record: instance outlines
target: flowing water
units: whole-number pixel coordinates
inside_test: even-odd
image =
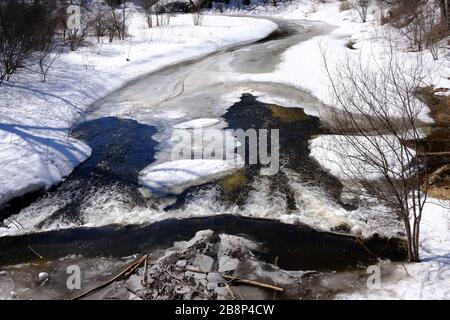
[[[198,60],[182,63],[139,78],[93,104],[86,115],[72,131],[72,137],[86,142],[93,151],[92,156],[74,171],[66,181],[44,194],[33,198],[30,204],[15,207],[11,229],[20,224],[33,234],[0,238],[0,265],[26,264],[25,270],[38,270],[43,266],[39,254],[52,264],[56,273],[61,274],[64,257],[83,256],[85,265],[94,258],[108,257],[101,261],[113,269],[123,265],[121,257],[168,247],[175,241],[190,239],[197,230],[210,229],[227,234],[244,235],[265,244],[259,255],[264,261],[273,261],[274,257],[280,257],[280,266],[290,270],[341,270],[374,260],[362,247],[346,237],[316,231],[304,225],[284,224],[276,221],[295,223],[326,220],[325,226],[339,225],[339,220],[332,217],[332,210],[352,210],[355,206],[342,203],[340,195],[342,187],[338,180],[326,173],[309,156],[308,140],[316,135],[325,133],[318,118],[304,111],[326,107],[307,93],[295,88],[268,82],[251,82],[239,80],[241,74],[272,72],[281,61],[283,52],[293,45],[330,30],[327,25],[294,21],[278,21],[280,28],[279,32],[265,40],[253,44],[227,49]],[[199,118],[217,119],[207,130],[220,131],[227,129],[280,129],[280,171],[272,176],[260,175],[260,166],[248,164],[232,174],[205,184],[188,188],[180,194],[149,198],[142,192],[138,177],[140,171],[149,165],[169,161],[173,145],[171,138],[174,132],[174,125]],[[288,100],[299,108],[291,108],[259,101],[257,96],[262,96]],[[47,297],[64,296],[59,288]],[[92,276],[91,281],[101,281],[103,276]],[[15,273],[20,278],[21,270]]]

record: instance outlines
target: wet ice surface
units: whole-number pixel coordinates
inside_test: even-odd
[[[188,237],[183,237],[164,246],[157,246],[151,249],[141,251],[151,254],[146,268],[142,266],[128,278],[117,281],[107,287],[88,296],[87,299],[243,299],[313,299],[330,298],[341,290],[352,290],[361,286],[364,281],[363,269],[356,271],[344,271],[337,273],[331,271],[285,270],[284,255],[267,258],[267,245],[259,240],[246,235],[232,235],[207,229],[201,230]],[[28,263],[6,266],[0,278],[0,298],[7,299],[17,298],[24,299],[72,298],[97,286],[112,278],[138,258],[139,255],[109,258],[71,255],[57,259],[51,258],[43,260],[35,259]],[[284,292],[275,294],[269,289],[229,282],[226,276],[239,277],[284,288]],[[69,276],[67,272],[69,266],[78,266],[81,272],[81,290],[68,289],[67,282]],[[38,280],[41,273],[46,273],[45,279]],[[34,248],[41,249],[37,243],[33,243]],[[41,250],[44,255],[49,251]],[[318,233],[317,240],[321,241]]]

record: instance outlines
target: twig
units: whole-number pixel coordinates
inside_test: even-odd
[[[244,299],[238,287],[236,287],[236,290],[239,296],[240,300],[244,300]]]
[[[284,290],[283,288],[268,284],[259,282],[252,280],[242,279],[238,277],[229,276],[227,275],[221,274],[221,276],[225,279],[232,280],[232,282],[253,286],[265,288],[273,290],[280,292],[284,292]]]
[[[147,285],[147,263],[148,259],[145,259],[144,263],[144,267],[143,276],[141,282],[142,285],[145,286]]]
[[[276,256],[274,262],[275,267],[277,267],[278,269],[279,258],[280,257]],[[273,294],[273,300],[277,300],[278,299],[277,292],[278,291],[274,291]]]
[[[405,265],[402,263],[402,266],[406,273],[408,277],[411,277]]]
[[[28,244],[28,248],[38,257],[42,260],[44,260],[43,256],[41,255],[29,245]]]
[[[280,292],[284,292],[283,288],[268,284],[267,284],[252,280],[243,279],[237,276],[230,276],[222,273],[218,273],[226,280],[230,280],[226,283],[229,284],[235,282],[237,283],[244,284],[252,286],[260,287],[274,290]],[[184,268],[188,271],[206,274],[208,274],[208,272],[201,271],[189,268]]]
[[[230,295],[233,300],[236,300],[236,298],[233,292],[227,282],[225,285],[225,286]]]
[[[75,297],[70,300],[77,300],[87,296],[98,290],[107,286],[117,280],[128,277],[134,271],[150,256],[147,254],[135,261],[125,269],[122,271],[117,275],[111,279],[90,290]]]

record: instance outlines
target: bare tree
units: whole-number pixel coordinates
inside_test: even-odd
[[[370,1],[368,0],[353,0],[352,6],[353,6],[358,13],[363,23],[365,23],[367,20],[368,9],[370,4]]]
[[[98,44],[101,38],[106,35],[107,31],[107,26],[108,20],[107,22],[108,6],[103,3],[97,2],[92,5],[91,9],[89,22],[91,26],[93,34],[96,36]]]
[[[414,0],[407,4],[402,1],[394,7],[392,7],[395,12],[394,17],[392,20],[394,26],[398,29],[400,33],[408,42],[412,50],[421,51],[429,49],[434,59],[437,60],[439,56],[439,42],[446,37],[448,33],[445,25],[439,15],[439,8],[432,2],[422,2]]]
[[[339,161],[331,160],[338,164],[341,171],[345,174],[347,187],[353,192],[374,198],[393,211],[404,227],[408,245],[408,261],[420,261],[419,246],[420,224],[428,190],[427,168],[428,164],[426,152],[421,149],[421,134],[419,117],[424,107],[423,103],[414,96],[418,88],[424,85],[425,75],[421,59],[408,66],[397,58],[392,48],[387,54],[386,61],[374,65],[364,61],[347,58],[345,62],[335,70],[331,70],[324,53],[324,60],[337,110],[326,122],[331,131],[338,134],[332,138],[332,142],[326,146]]]
[[[107,2],[110,7],[109,13],[106,22],[110,40],[111,42],[116,34],[120,40],[124,40],[126,36],[127,12],[127,0],[107,0]]]
[[[38,62],[39,67],[42,77],[42,82],[46,82],[48,74],[53,65],[55,61],[59,58],[63,48],[58,44],[53,41],[42,47],[40,51],[37,52]]]
[[[450,1],[448,0],[436,0],[440,8],[441,12],[441,16],[443,24],[446,27],[447,31],[450,31]]]
[[[72,51],[77,51],[79,47],[83,45],[86,41],[88,37],[91,33],[91,27],[87,13],[83,13],[85,14],[81,14],[81,23],[79,27],[80,28],[68,28],[66,32],[66,39],[70,47],[71,52]]]
[[[201,25],[202,19],[201,11],[204,1],[202,0],[189,0],[190,2],[190,10],[192,14],[193,23],[196,27],[197,26]]]
[[[153,26],[153,16],[155,13],[155,4],[160,0],[143,0],[143,2],[142,6],[144,10],[146,17],[147,23],[149,28],[152,28]]]

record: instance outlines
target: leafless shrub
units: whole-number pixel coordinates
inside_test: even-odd
[[[408,244],[408,261],[419,261],[419,243],[420,225],[424,206],[427,199],[428,186],[426,174],[427,170],[427,156],[419,147],[421,139],[419,116],[425,105],[414,96],[418,87],[423,86],[425,77],[422,63],[420,57],[412,66],[407,66],[395,56],[394,50],[390,50],[383,65],[365,62],[348,58],[335,70],[331,70],[324,54],[324,61],[329,77],[337,111],[326,122],[331,131],[339,133],[328,148],[341,160],[337,161],[346,178],[349,190],[358,194],[374,198],[391,209],[404,226]]]
[[[88,14],[84,12],[81,16],[81,23],[79,28],[66,28],[66,43],[68,43],[71,51],[77,51],[79,47],[86,43],[87,39],[91,33],[91,27]]]
[[[91,8],[90,16],[89,21],[93,35],[97,38],[97,42],[100,42],[100,39],[107,34],[107,22],[108,24],[107,16],[109,9],[107,5],[103,3],[98,2],[93,4]]]
[[[31,3],[12,0],[0,1],[0,85],[5,79],[9,80],[12,75],[21,67],[26,59],[30,57],[35,52],[47,46],[47,42],[52,41],[54,33],[54,28],[52,25],[54,19],[53,8],[50,3],[43,1],[38,1]]]
[[[116,35],[120,40],[125,40],[126,35],[127,19],[127,0],[122,1],[118,0],[106,0],[110,8],[107,19],[106,18],[107,31],[110,41],[112,41]]]

